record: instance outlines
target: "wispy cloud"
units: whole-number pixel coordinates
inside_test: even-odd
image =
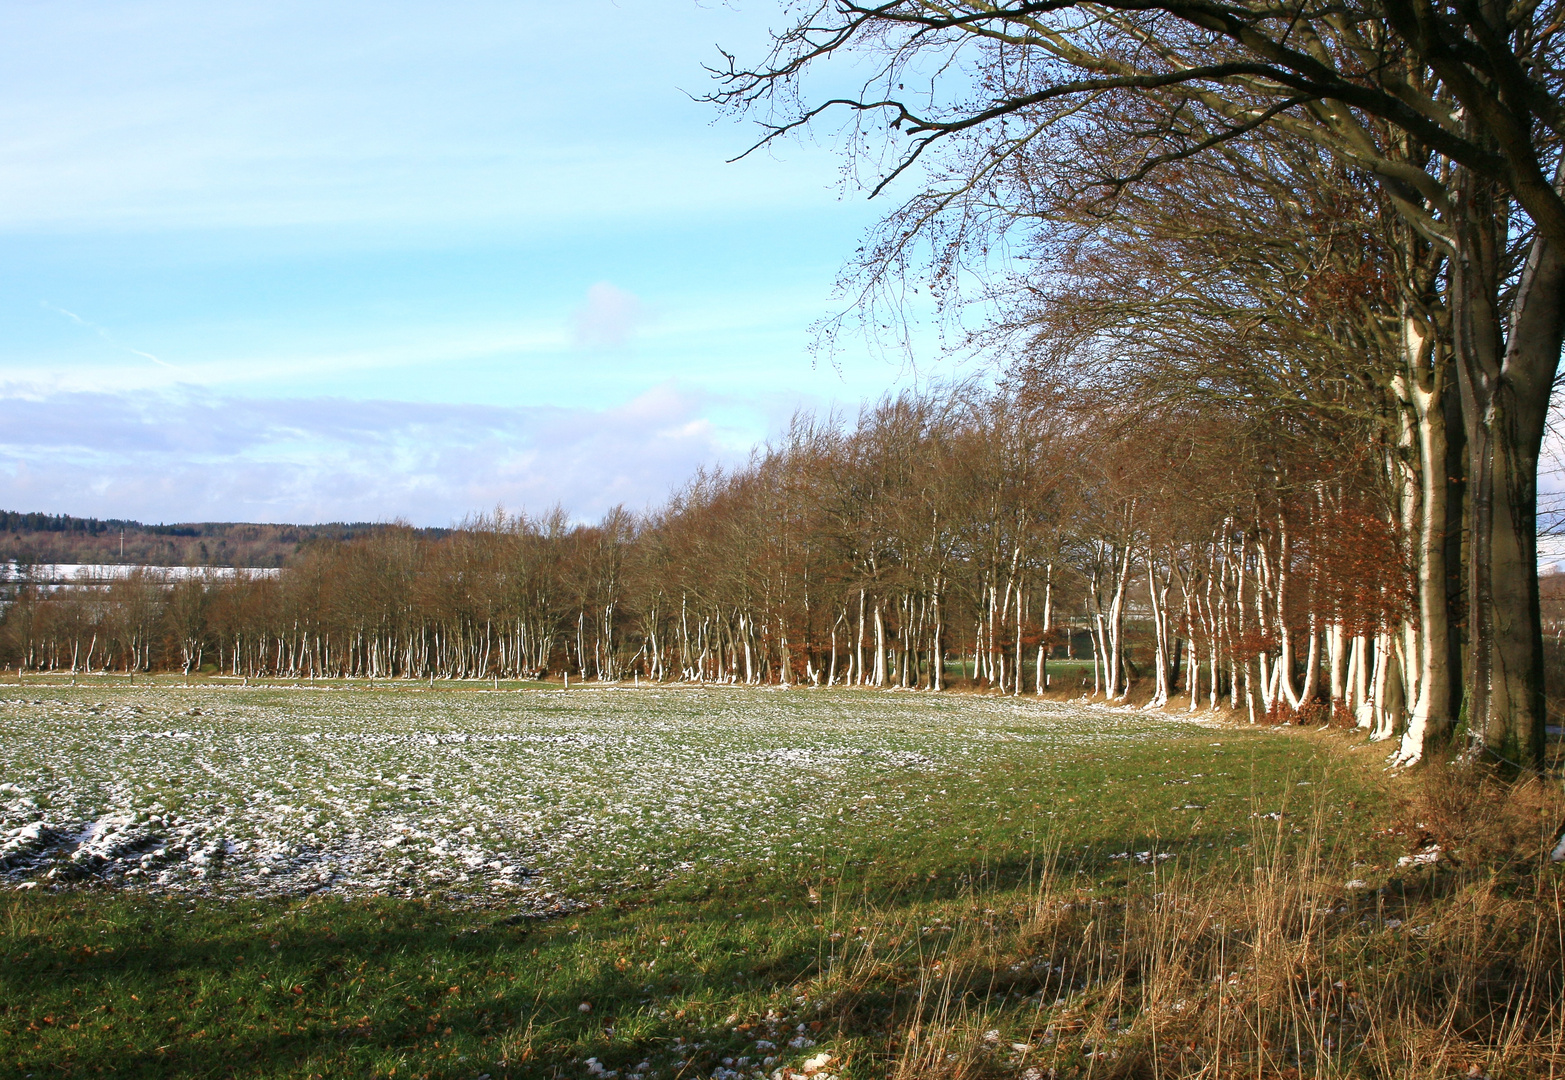
[[[113,334],[104,327],[88,320],[73,312],[57,305],[52,304],[46,300],[41,300],[40,306],[63,316],[80,326],[93,332],[105,342],[117,349],[149,360],[165,368],[178,370],[176,365],[169,363],[150,353],[130,347],[117,339]]]
[[[703,84],[702,63],[717,57],[711,41],[764,35],[767,13],[720,6],[583,1],[565,6],[478,1],[456,6],[236,2],[217,6],[186,0],[146,0],[126,8],[8,5],[0,14],[0,119],[8,136],[0,150],[0,231],[62,226],[137,229],[347,224],[385,229],[521,227],[527,229],[745,208],[755,202],[826,204],[835,168],[824,152],[803,149],[788,162],[730,168],[722,163],[748,135],[736,127],[712,130],[712,113],[679,92]]]

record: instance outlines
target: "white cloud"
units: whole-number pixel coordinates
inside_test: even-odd
[[[574,339],[578,347],[622,347],[628,344],[635,332],[650,321],[651,316],[640,298],[607,282],[598,282],[589,287],[584,304],[575,311],[572,320]]]
[[[496,504],[537,511],[559,502],[578,519],[591,520],[620,502],[636,510],[659,503],[698,466],[734,453],[722,430],[701,417],[704,399],[666,383],[620,406],[600,410],[548,407],[516,408],[332,399],[251,400],[188,392],[160,394],[68,393],[8,394],[0,411],[0,507],[159,521],[198,520],[298,521],[406,519],[440,526]]]

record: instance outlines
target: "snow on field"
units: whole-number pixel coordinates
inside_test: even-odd
[[[1023,752],[1046,762],[1052,748],[1143,737],[1165,728],[1161,722],[1035,702],[901,693],[676,689],[485,692],[246,689],[26,689],[26,696],[0,700],[0,879],[20,888],[99,882],[148,890],[250,895],[326,891],[519,900],[537,908],[572,906],[610,886],[657,880],[713,864],[821,856],[845,810],[899,816],[942,778],[963,776],[990,754]]]

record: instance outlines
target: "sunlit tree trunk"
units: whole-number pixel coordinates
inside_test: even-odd
[[[874,653],[873,686],[880,687],[887,685],[886,641],[882,602],[878,597],[873,606],[873,616],[875,636]]]
[[[857,630],[851,664],[850,682],[861,685],[867,682],[864,668],[863,647],[865,636],[865,608],[866,598],[864,589],[859,589],[859,600]]]
[[[930,688],[935,691],[942,691],[944,687],[944,670],[943,611],[938,584],[931,599],[933,619],[930,653]]]
[[[838,660],[838,643],[837,626],[847,617],[844,611],[833,624],[831,634],[831,647],[830,662],[826,681],[828,686],[835,685]]]

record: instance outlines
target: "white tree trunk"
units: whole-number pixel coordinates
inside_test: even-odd
[[[877,687],[884,687],[887,682],[886,651],[885,633],[881,600],[877,599],[873,609],[875,636],[875,655],[873,684]]]
[[[1050,682],[1047,666],[1048,639],[1052,631],[1052,561],[1046,565],[1046,578],[1043,615],[1043,641],[1040,645],[1041,650],[1039,680],[1037,692],[1041,695]]]
[[[1110,610],[1109,626],[1111,654],[1108,680],[1109,698],[1120,699],[1128,696],[1128,678],[1124,678],[1123,635],[1123,623],[1124,607],[1131,563],[1131,547],[1127,544],[1122,553],[1116,573],[1115,590]]]
[[[1306,660],[1306,671],[1304,685],[1300,695],[1301,703],[1308,704],[1316,700],[1319,688],[1321,635],[1318,630],[1314,613],[1312,611],[1309,622],[1309,644]]]
[[[1148,549],[1146,556],[1148,591],[1154,631],[1154,660],[1155,674],[1153,699],[1148,703],[1152,707],[1161,708],[1167,704],[1169,697],[1170,648],[1166,604],[1166,586],[1160,590],[1152,551]]]
[[[1354,642],[1356,657],[1352,687],[1353,701],[1353,710],[1356,726],[1362,729],[1371,728],[1374,718],[1374,708],[1371,699],[1371,667],[1378,662],[1373,650],[1375,641],[1366,635],[1355,635]]]
[[[1346,641],[1345,630],[1341,622],[1334,620],[1329,625],[1327,634],[1330,668],[1330,681],[1329,690],[1332,709],[1335,710],[1348,707],[1344,700],[1347,690],[1347,671],[1350,661],[1346,654]]]

